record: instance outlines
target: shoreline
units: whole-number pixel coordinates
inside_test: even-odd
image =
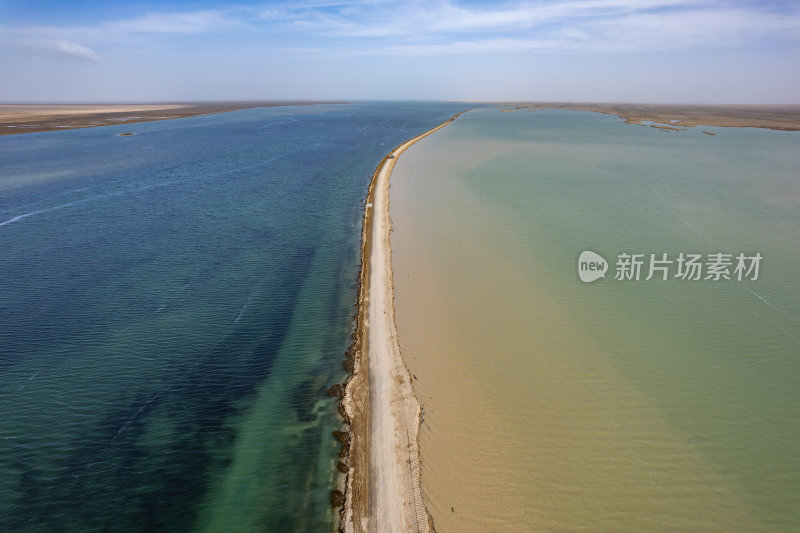
[[[418,432],[420,421],[420,405],[414,395],[409,374],[400,353],[394,317],[394,295],[391,266],[389,202],[389,179],[398,156],[413,144],[453,122],[464,110],[437,126],[401,144],[386,155],[373,173],[368,189],[362,226],[361,269],[359,276],[358,311],[355,343],[351,351],[353,371],[346,384],[340,411],[349,427],[347,442],[347,472],[345,480],[344,503],[341,512],[340,530],[349,533],[359,531],[431,531],[431,520],[422,498],[419,476]]]
[[[642,122],[653,122],[663,129],[672,129],[707,126],[716,127],[744,127],[761,128],[782,131],[800,131],[800,105],[703,105],[576,103],[497,102],[496,105],[509,108],[504,110],[564,109],[595,112],[619,117],[626,124],[643,125]]]
[[[208,115],[261,107],[275,107],[299,105],[334,104],[347,103],[338,101],[266,101],[260,102],[180,103],[150,104],[65,104],[61,105],[45,104],[0,104],[0,135],[12,135],[37,132],[56,131],[115,125],[120,125]]]

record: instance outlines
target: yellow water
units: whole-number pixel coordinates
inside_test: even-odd
[[[769,310],[740,284],[716,285],[710,281],[687,287],[679,281],[582,284],[575,273],[574,260],[583,247],[611,246],[612,234],[637,236],[621,242],[651,243],[654,252],[677,245],[668,230],[652,230],[653,217],[678,217],[679,202],[657,194],[642,206],[635,171],[624,169],[628,192],[613,191],[613,183],[582,191],[578,181],[559,190],[544,183],[555,173],[560,184],[573,179],[570,167],[583,156],[587,174],[598,169],[587,158],[599,152],[596,137],[586,141],[581,134],[600,132],[619,150],[631,150],[625,139],[633,127],[594,115],[562,113],[551,115],[473,111],[440,132],[414,145],[399,160],[392,177],[391,204],[396,315],[401,347],[424,413],[420,437],[423,491],[437,531],[786,531],[800,523],[791,502],[799,500],[798,455],[791,441],[800,427],[790,379],[797,376],[797,364],[792,361],[797,298],[781,303],[782,314],[774,321],[769,351],[778,362],[768,371],[745,343],[764,328],[757,320],[740,321],[735,313],[768,315]],[[612,230],[609,222],[603,242],[589,213],[615,203],[641,206],[641,225]],[[550,144],[570,147],[568,158],[560,162]],[[682,245],[704,250],[712,244],[693,237]],[[774,397],[754,406],[750,399],[770,390]],[[762,285],[748,285],[762,294],[770,287],[769,275]],[[748,377],[774,380],[749,387]],[[720,238],[720,246],[734,246],[737,241]],[[501,202],[492,190],[509,193]],[[783,223],[797,227],[792,213]],[[677,153],[688,148],[681,144],[671,148]]]

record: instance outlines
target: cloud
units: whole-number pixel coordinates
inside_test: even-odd
[[[289,53],[309,48],[348,53],[354,56],[372,54],[427,56],[482,53],[614,52],[671,50],[744,44],[762,39],[800,40],[800,4],[767,3],[744,0],[543,0],[535,1],[513,0],[502,3],[446,0],[287,0],[255,6],[180,12],[150,12],[130,19],[104,21],[92,26],[54,26],[0,27],[0,34],[9,42],[35,42],[29,49],[36,54],[53,58],[97,61],[95,51],[74,43],[79,40],[101,51],[109,45],[137,46],[152,41],[178,40],[189,35],[207,35],[216,49],[225,50],[225,35],[239,31],[243,38],[235,40]]]
[[[338,8],[318,9],[314,6],[286,4],[281,8],[273,7],[264,13],[272,15],[280,12],[282,19],[301,18],[323,31],[354,37],[393,37],[490,32],[539,28],[546,31],[548,26],[612,18],[655,9],[674,8],[691,4],[695,0],[582,0],[562,2],[515,2],[503,7],[440,0],[429,2],[377,2],[366,4],[351,2]]]
[[[220,11],[214,10],[206,10],[202,11],[178,13],[148,13],[141,17],[119,21],[112,21],[105,24],[106,29],[119,32],[146,33],[156,34],[161,33],[194,34],[228,29],[243,25],[243,22]]]
[[[394,54],[405,50],[414,55],[425,53],[435,54],[472,53],[483,44],[490,45],[485,51],[582,50],[590,51],[611,50],[665,50],[707,45],[734,44],[765,38],[800,39],[800,9],[791,6],[737,1],[711,3],[700,0],[588,0],[521,2],[502,4],[462,2],[451,0],[390,2],[344,2],[323,5],[283,3],[262,12],[263,21],[271,27],[331,39],[331,44],[369,42],[380,44],[372,50],[384,49]]]
[[[785,15],[744,7],[735,7],[716,9],[703,6],[696,9],[675,11],[666,13],[635,13],[615,19],[600,21],[592,27],[589,42],[600,50],[658,50],[725,45],[738,45],[766,37],[796,40],[800,37],[800,16],[791,14]]]
[[[22,45],[29,52],[40,57],[60,61],[99,62],[99,55],[93,50],[77,43],[63,40],[57,40],[53,41],[45,41],[29,42]]]

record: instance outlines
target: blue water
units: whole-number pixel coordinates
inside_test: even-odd
[[[341,426],[334,401],[323,391],[346,378],[342,360],[352,334],[363,200],[372,170],[391,148],[466,108],[458,104],[365,103],[254,109],[209,116],[137,124],[0,137],[0,531],[323,531],[335,528],[337,511],[329,504],[330,491],[337,487],[340,446],[330,433]]]

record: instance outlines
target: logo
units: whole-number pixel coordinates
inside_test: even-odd
[[[677,254],[665,252],[653,253],[634,253],[625,252],[617,254],[613,277],[614,281],[641,281],[678,279],[684,281],[698,281],[702,280],[719,281],[755,281],[759,279],[760,269],[763,256],[760,252],[750,253],[741,252],[689,253],[681,252]],[[590,283],[604,277],[610,266],[605,258],[595,252],[587,250],[580,253],[578,261],[578,274],[581,282]]]
[[[600,255],[592,251],[587,250],[580,253],[578,261],[578,275],[582,282],[589,283],[595,281],[600,278],[604,278],[605,274],[608,269],[608,262]]]

